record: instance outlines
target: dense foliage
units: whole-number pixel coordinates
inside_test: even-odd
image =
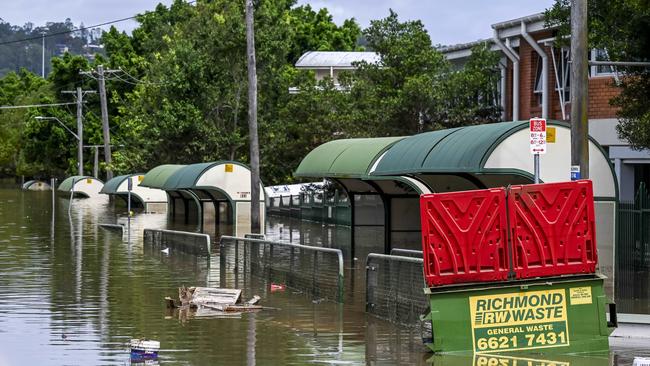
[[[606,50],[609,57],[612,61],[650,61],[650,0],[589,0],[588,5],[589,42],[592,47]],[[650,106],[648,102],[650,95],[650,68],[644,67],[619,67],[618,70],[621,74],[621,94],[610,102],[619,108],[618,115],[620,122],[617,128],[620,137],[628,141],[636,149],[650,149]],[[570,0],[556,0],[554,6],[546,12],[547,22],[554,25],[559,25],[559,35],[570,35]]]
[[[259,99],[259,120],[262,178],[266,184],[288,182],[301,159],[317,145],[337,138],[406,135],[428,130],[497,121],[500,111],[495,105],[499,57],[485,47],[478,47],[465,68],[452,67],[432,43],[420,21],[401,22],[394,12],[362,31],[352,18],[337,26],[327,10],[295,5],[295,0],[258,1],[255,18]],[[81,86],[85,89],[97,89],[96,80],[79,74],[79,70],[88,70],[102,64],[115,71],[107,77],[112,142],[117,145],[113,153],[113,169],[118,173],[145,171],[163,163],[188,163],[226,159],[248,162],[245,32],[243,0],[200,1],[193,5],[178,0],[168,7],[162,5],[137,17],[139,25],[130,36],[113,28],[101,35],[106,55],[89,62],[85,57],[68,55],[52,59],[52,71],[45,81],[26,71],[9,74],[0,81],[0,105],[72,101],[71,96],[60,93]],[[51,108],[0,111],[0,135],[0,164],[6,173],[39,176],[62,175],[74,172],[76,144],[73,137],[55,122],[33,119],[38,115],[55,116],[74,129],[74,105]],[[361,50],[360,38],[367,47],[379,53],[382,62],[375,64],[360,63],[355,71],[341,74],[337,80],[316,80],[313,73],[296,69],[293,65],[304,52],[315,50]],[[97,95],[88,95],[84,108],[85,144],[102,143],[99,105]],[[298,87],[299,93],[289,94],[289,87]],[[88,170],[91,159],[85,159]]]

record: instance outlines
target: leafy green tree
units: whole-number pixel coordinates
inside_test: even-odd
[[[152,12],[137,17],[141,24],[130,37],[112,30],[103,36],[110,44],[106,51],[112,62],[117,59],[132,60],[141,82],[129,92],[125,93],[115,120],[126,148],[115,153],[115,164],[120,171],[145,170],[162,163],[189,163],[208,160],[231,159],[247,161],[246,94],[247,89],[244,14],[243,2],[234,0],[220,0],[189,5],[179,0],[168,8],[161,5]],[[290,100],[288,90],[296,73],[293,64],[296,58],[316,44],[328,49],[353,49],[360,30],[352,19],[340,27],[335,25],[325,10],[315,14],[310,8],[294,7],[295,0],[259,2],[255,11],[256,45],[258,64],[260,138],[262,142],[262,173],[265,182],[277,182],[276,167],[278,151],[268,149],[269,136],[284,128],[283,108]],[[280,150],[292,147],[272,144]]]
[[[400,22],[396,14],[392,11],[387,18],[375,21],[364,32],[368,46],[379,52],[382,61],[378,64],[359,63],[356,71],[339,74],[338,81],[343,91],[335,88],[332,80],[328,78],[316,83],[313,73],[302,72],[294,74],[294,86],[298,87],[299,93],[291,95],[287,103],[280,108],[280,118],[283,124],[269,133],[269,140],[262,145],[268,147],[270,165],[264,168],[281,181],[291,181],[291,173],[307,153],[320,144],[334,139],[360,137],[372,137],[394,135],[408,135],[427,130],[498,121],[500,117],[500,109],[497,105],[498,66],[499,56],[484,45],[477,46],[465,66],[454,70],[441,53],[432,46],[430,39],[420,22]]]
[[[610,59],[614,61],[650,61],[650,0],[590,0],[588,4],[589,40],[590,47],[606,50]],[[620,124],[616,127],[620,137],[628,141],[635,149],[650,149],[650,105],[646,102],[650,92],[650,68],[622,67],[617,69],[622,73],[621,93],[610,102],[619,108],[618,113]],[[549,25],[556,25],[560,28],[558,32],[561,37],[570,35],[570,0],[556,0],[553,6],[546,11],[546,20]]]
[[[501,108],[498,103],[499,97],[497,86],[500,80],[500,72],[498,65],[500,57],[498,53],[490,51],[488,43],[472,47],[472,52],[467,62],[459,69],[448,72],[444,77],[443,85],[439,99],[440,104],[432,121],[432,129],[450,128],[476,124],[498,122],[501,118]]]
[[[27,120],[31,117],[29,109],[8,109],[0,111],[0,162],[1,172],[5,174],[16,174],[21,164],[20,159],[24,143],[22,138]],[[0,105],[15,105],[34,104],[39,103],[48,92],[44,80],[32,74],[23,68],[19,73],[15,73],[11,72],[0,79]]]
[[[293,64],[306,50],[317,51],[351,51],[360,50],[357,45],[357,41],[361,35],[361,30],[354,19],[346,19],[340,27],[334,23],[331,15],[326,8],[322,8],[316,13],[309,4],[290,9],[288,20],[288,24],[291,29],[290,52],[289,50],[288,61]]]
[[[267,132],[263,138],[262,148],[264,160],[263,171],[277,183],[293,181],[292,175],[302,159],[315,147],[336,138],[347,138],[365,136],[367,124],[361,124],[354,120],[354,104],[350,102],[348,94],[342,92],[336,88],[332,80],[328,78],[316,83],[313,74],[305,72],[295,76],[300,92],[291,96],[286,104],[280,109],[279,120],[283,122]]]
[[[363,31],[369,47],[381,55],[381,64],[360,63],[353,82],[352,97],[359,101],[364,98],[361,110],[371,115],[375,114],[368,108],[379,108],[383,117],[374,127],[376,135],[401,135],[415,133],[422,130],[424,124],[430,124],[433,110],[437,104],[438,94],[442,80],[438,76],[446,72],[450,68],[442,53],[433,48],[430,38],[421,21],[412,21],[400,22],[396,13],[391,10],[389,16],[383,19],[371,21],[370,27]]]
[[[74,146],[74,137],[70,136],[64,128],[52,121],[34,119],[35,116],[44,115],[57,116],[66,122],[66,114],[63,108],[59,107],[50,108],[8,109],[0,112],[0,163],[5,173],[40,177],[57,176],[63,175],[70,165],[74,166],[70,146]],[[0,80],[0,105],[23,105],[53,103],[57,101],[50,84],[45,80],[23,69],[19,74],[10,73]]]

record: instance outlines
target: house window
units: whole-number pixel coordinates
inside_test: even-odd
[[[609,65],[600,65],[596,66],[592,66],[589,68],[590,72],[590,76],[609,76],[614,75],[616,71],[613,66]],[[606,49],[592,49],[589,55],[589,60],[602,61],[610,61],[609,56]]]
[[[537,55],[536,71],[533,92],[535,97],[537,101],[537,105],[542,105],[543,84],[542,77],[542,60],[541,56]],[[536,54],[538,53],[533,53]]]

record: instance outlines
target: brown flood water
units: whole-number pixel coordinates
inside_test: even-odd
[[[162,342],[159,360],[149,364],[172,365],[294,365],[317,364],[342,365],[578,365],[631,365],[634,356],[650,356],[650,340],[613,340],[612,352],[607,356],[550,358],[534,355],[521,359],[489,357],[433,356],[423,347],[417,330],[392,324],[364,314],[363,260],[367,251],[381,251],[382,242],[371,232],[359,238],[357,270],[345,269],[352,279],[347,281],[345,305],[324,301],[315,303],[303,295],[291,291],[271,292],[263,280],[247,282],[243,297],[261,296],[263,305],[279,309],[227,318],[187,319],[165,309],[163,297],[175,295],[179,285],[219,286],[218,255],[208,259],[178,252],[167,255],[142,247],[142,228],[167,228],[167,217],[163,214],[137,215],[131,222],[131,235],[127,238],[98,227],[98,223],[125,222],[120,212],[88,200],[75,200],[68,216],[69,202],[57,197],[54,217],[50,193],[24,192],[14,189],[0,189],[0,365],[130,365],[127,342],[134,337],[147,337]],[[270,238],[316,245],[337,246],[349,254],[349,228],[336,228],[282,218],[269,218],[267,229]]]

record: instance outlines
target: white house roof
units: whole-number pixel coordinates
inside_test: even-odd
[[[515,27],[513,26],[519,27],[522,22],[527,23],[539,22],[545,20],[545,14],[542,12],[535,14],[504,21],[492,24],[492,29],[500,29],[504,28]]]
[[[354,68],[353,63],[364,61],[370,63],[379,63],[381,59],[378,53],[372,52],[339,51],[309,51],[302,55],[296,63],[296,68],[306,68],[310,69],[325,68],[345,68],[350,69]]]

